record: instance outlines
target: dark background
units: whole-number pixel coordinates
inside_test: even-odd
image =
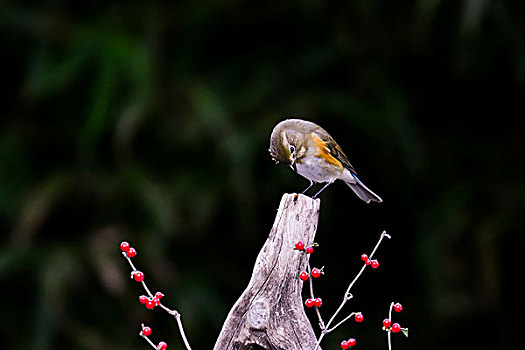
[[[291,115],[314,121],[327,129],[343,148],[364,182],[384,199],[384,204],[364,204],[343,182],[333,184],[322,194],[317,240],[320,246],[310,260],[314,266],[325,266],[326,275],[316,283],[316,293],[324,299],[322,311],[327,320],[341,300],[347,285],[361,267],[360,254],[370,252],[384,228],[393,237],[378,250],[380,269],[367,271],[353,288],[354,297],[345,311],[363,311],[364,323],[349,322],[323,340],[324,349],[337,349],[341,340],[354,337],[361,349],[386,349],[386,334],[380,329],[391,301],[401,302],[405,309],[393,319],[410,329],[410,337],[393,336],[395,349],[512,348],[519,344],[523,306],[521,261],[525,189],[523,107],[525,72],[524,2],[479,0],[231,1],[205,0],[167,3],[156,1],[5,1],[1,3],[2,85],[4,89],[0,127],[0,287],[0,336],[7,349],[147,349],[147,344],[137,336],[142,321],[153,327],[152,341],[167,340],[170,349],[183,349],[175,323],[161,310],[148,311],[138,303],[141,287],[129,278],[129,267],[119,252],[119,243],[126,239],[139,251],[134,263],[144,271],[151,290],[165,292],[165,304],[180,310],[193,349],[212,349],[226,315],[249,281],[255,259],[270,230],[282,193],[301,191],[309,184],[284,165],[274,166],[267,151],[272,126]]]

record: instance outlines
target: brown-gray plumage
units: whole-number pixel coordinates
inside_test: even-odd
[[[296,172],[309,180],[311,184],[303,193],[315,183],[327,183],[324,187],[312,197],[314,198],[336,179],[341,179],[364,201],[368,203],[371,201],[382,202],[381,198],[365,186],[357,177],[356,172],[341,148],[326,131],[315,123],[299,119],[287,119],[276,125],[271,134],[269,151],[275,161],[287,164]]]

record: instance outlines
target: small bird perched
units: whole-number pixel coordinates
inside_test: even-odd
[[[325,188],[337,179],[343,180],[361,199],[367,203],[371,201],[382,202],[382,199],[369,189],[359,180],[353,167],[340,147],[330,135],[322,128],[314,123],[299,119],[287,119],[277,124],[272,131],[269,151],[274,161],[287,164],[297,173],[309,180],[310,184],[303,192],[307,191],[314,183],[326,183],[326,185],[311,198],[316,198]]]

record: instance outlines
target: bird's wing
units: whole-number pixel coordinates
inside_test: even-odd
[[[356,173],[353,167],[339,145],[328,135],[326,136],[313,132],[312,136],[319,147],[320,152],[319,156],[323,157],[327,161],[332,164],[337,165],[341,165],[355,174]]]

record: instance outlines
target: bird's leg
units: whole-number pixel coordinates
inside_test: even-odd
[[[312,195],[312,199],[314,199],[326,188],[331,184],[332,184],[333,181],[331,181],[329,182],[320,189],[322,190],[319,190],[313,197]]]
[[[314,182],[312,180],[308,180],[310,181],[310,185],[300,194],[303,194],[309,189],[313,186]]]

